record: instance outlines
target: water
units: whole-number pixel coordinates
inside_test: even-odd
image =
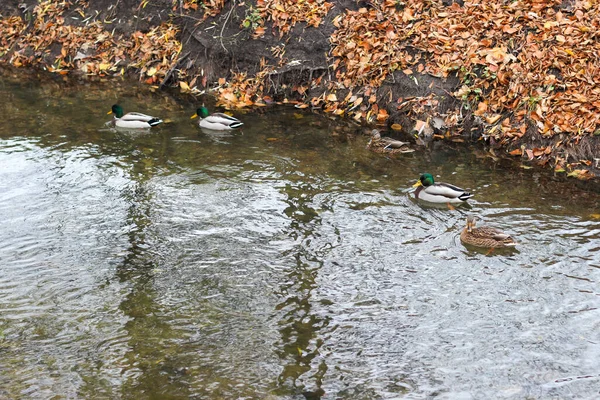
[[[2,125],[0,132],[0,356],[0,398],[313,399],[367,399],[598,398],[600,394],[600,256],[600,213],[597,193],[543,171],[509,168],[480,151],[446,143],[391,159],[365,151],[366,136],[355,135],[357,128],[285,106],[238,115],[247,124],[242,133],[211,135],[203,132],[189,119],[197,103],[123,82],[62,81],[4,73],[0,86]],[[476,193],[470,208],[428,208],[411,201],[407,191],[424,170]],[[521,242],[516,252],[486,252],[463,248],[458,238],[468,211],[514,235]],[[172,121],[149,133],[113,132],[103,126],[113,102]]]

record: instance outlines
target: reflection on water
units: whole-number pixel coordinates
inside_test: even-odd
[[[245,123],[243,130],[214,136],[202,131],[188,118],[196,105],[125,83],[20,82],[7,73],[0,85],[0,110],[7,122],[0,131],[0,311],[0,397],[163,398],[371,399],[382,398],[597,398],[600,361],[599,332],[600,224],[597,194],[538,171],[505,169],[495,161],[446,144],[391,158],[369,153],[365,148],[368,137],[354,134],[358,129],[285,107],[238,115]],[[406,192],[423,171],[476,193],[469,207],[433,208],[415,203]],[[480,252],[463,247],[458,237],[468,211],[515,236],[520,244],[516,252]],[[107,107],[114,103],[171,120],[150,132],[123,132],[104,128]]]

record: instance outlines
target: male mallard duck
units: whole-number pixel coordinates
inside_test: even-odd
[[[473,195],[463,189],[447,183],[435,183],[432,174],[426,173],[421,175],[419,181],[412,187],[418,187],[415,192],[415,196],[417,199],[433,203],[462,203],[472,197]]]
[[[198,108],[196,112],[191,118],[200,117],[199,126],[202,128],[213,130],[230,130],[238,128],[244,124],[241,121],[233,117],[223,113],[214,113],[209,115],[208,109],[203,106]]]
[[[490,227],[481,227],[477,228],[475,227],[476,217],[471,215],[467,216],[467,224],[461,233],[460,238],[462,242],[473,246],[489,248],[508,247],[513,247],[517,244],[511,236],[497,229]]]
[[[140,129],[149,128],[157,125],[163,122],[161,119],[144,114],[135,112],[124,114],[122,107],[116,104],[112,106],[112,110],[107,113],[110,114],[114,114],[113,124],[117,127],[123,128],[136,129]]]
[[[387,137],[382,137],[380,133],[376,128],[371,133],[371,138],[367,144],[367,148],[372,151],[378,153],[392,154],[413,152],[414,150],[410,149],[407,143],[394,139]]]

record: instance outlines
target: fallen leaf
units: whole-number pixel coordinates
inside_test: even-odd
[[[509,154],[513,156],[521,156],[523,153],[521,149],[516,149],[509,152]]]

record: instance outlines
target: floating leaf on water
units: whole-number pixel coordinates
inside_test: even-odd
[[[400,124],[396,123],[395,123],[391,125],[391,129],[395,130],[396,131],[400,131],[402,130],[402,126]]]

